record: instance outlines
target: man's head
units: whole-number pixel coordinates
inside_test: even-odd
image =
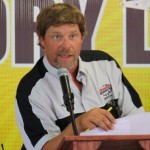
[[[65,3],[59,3],[52,5],[46,8],[41,11],[37,18],[37,24],[36,31],[38,35],[44,37],[47,30],[50,26],[57,26],[65,24],[77,24],[79,27],[80,31],[83,36],[86,36],[87,32],[86,30],[86,26],[85,19],[82,13],[77,8],[72,5]]]
[[[80,11],[75,7],[66,3],[60,3],[49,6],[41,11],[37,18],[37,33],[39,40],[40,45],[44,50],[44,51],[49,63],[50,64],[55,67],[58,68],[64,67],[71,71],[77,69],[78,63],[78,58],[81,50],[81,46],[84,40],[86,33],[86,28],[85,21],[84,17]]]

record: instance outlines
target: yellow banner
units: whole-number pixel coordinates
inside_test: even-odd
[[[124,8],[120,6],[120,0],[109,0],[105,2],[105,6],[103,10],[102,16],[100,16],[100,22],[98,25],[98,32],[97,30],[94,43],[95,45],[95,49],[100,50],[106,51],[116,59],[120,65],[125,75],[129,80],[134,87],[138,92],[142,100],[142,102],[146,111],[150,111],[150,68],[148,65],[146,66],[137,65],[132,67],[125,64],[125,59],[124,54],[125,56],[124,39],[124,18],[123,20],[124,14]],[[15,117],[14,106],[16,90],[18,84],[23,75],[27,73],[32,67],[13,67],[12,58],[13,60],[13,51],[12,53],[13,45],[13,31],[12,27],[13,19],[13,11],[12,7],[13,7],[14,0],[5,1],[1,0],[0,2],[3,2],[3,4],[7,5],[7,10],[9,13],[7,19],[9,19],[9,23],[8,30],[10,31],[8,39],[9,42],[7,55],[3,62],[1,62],[0,67],[0,144],[3,145],[5,150],[19,150],[23,144],[16,122]],[[147,46],[150,47],[150,30],[147,30],[147,38],[148,36]],[[150,29],[150,12],[147,12],[146,14],[148,18],[147,27],[148,25]]]

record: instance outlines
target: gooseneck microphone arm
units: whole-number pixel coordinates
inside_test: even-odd
[[[74,135],[78,135],[78,133],[75,121],[74,114],[73,109],[74,111],[74,95],[71,91],[69,82],[68,71],[66,68],[60,68],[58,71],[58,76],[59,76],[62,89],[63,93],[63,99],[66,106],[68,112],[70,112],[71,119],[72,123],[73,131],[74,131]]]

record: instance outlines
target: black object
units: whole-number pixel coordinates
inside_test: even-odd
[[[24,145],[24,143],[21,148],[21,150],[27,150]]]
[[[69,82],[68,71],[66,68],[60,68],[58,71],[58,76],[59,76],[62,89],[63,93],[63,97],[65,105],[66,105],[67,111],[71,112],[70,113],[71,118],[72,122],[72,126],[74,131],[74,135],[78,135],[78,133],[75,122],[73,110],[74,110],[74,95],[71,91]]]
[[[111,106],[112,108],[110,111],[110,112],[116,119],[121,117],[122,112],[121,111],[118,105],[118,99],[113,99],[115,100],[112,100],[105,104],[107,105],[104,106],[100,108],[102,108],[108,110]]]

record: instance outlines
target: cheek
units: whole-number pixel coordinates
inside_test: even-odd
[[[79,42],[76,44],[75,43],[75,48],[79,51],[80,51],[82,46],[82,42],[81,41]]]
[[[46,46],[45,51],[45,52],[49,57],[54,58],[56,57],[57,51],[58,51],[60,46],[57,44],[53,43],[53,44],[50,43]]]
[[[53,51],[57,51],[58,48],[59,50],[60,44],[59,43],[51,42],[48,44],[48,49],[49,49]]]

